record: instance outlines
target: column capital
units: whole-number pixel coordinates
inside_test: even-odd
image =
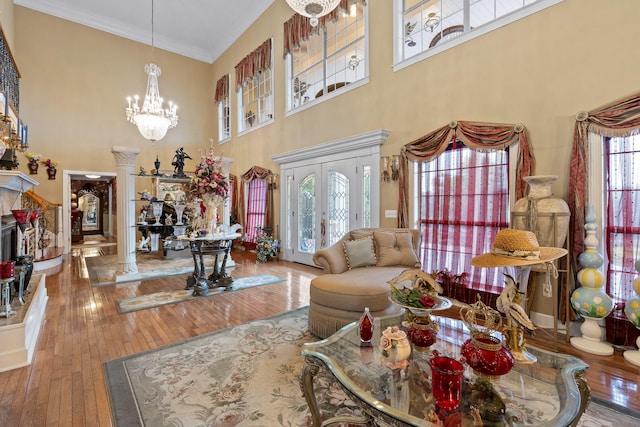
[[[140,151],[141,150],[137,148],[118,146],[113,146],[111,150],[114,157],[116,161],[116,166],[134,166],[136,158]]]

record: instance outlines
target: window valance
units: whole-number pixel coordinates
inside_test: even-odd
[[[214,101],[218,103],[224,100],[229,94],[229,76],[230,75],[226,74],[217,81],[215,94]]]
[[[514,143],[519,142],[518,162],[516,169],[516,197],[520,198],[524,196],[526,185],[522,178],[534,174],[535,160],[529,143],[525,126],[521,124],[499,124],[464,121],[454,121],[438,129],[403,146],[401,152],[400,170],[398,183],[399,187],[398,227],[408,227],[408,180],[408,161],[427,162],[436,157],[447,149],[449,143],[458,139],[464,143],[467,147],[478,150],[502,150]]]
[[[366,6],[366,0],[341,0],[338,6],[330,13],[322,17],[318,18],[319,22],[316,27],[312,27],[309,22],[309,18],[300,15],[296,13],[289,20],[284,23],[284,51],[283,55],[285,56],[293,50],[300,47],[301,42],[308,40],[309,36],[316,33],[321,29],[325,27],[327,22],[334,22],[339,19],[341,13],[348,13],[351,5],[359,3]]]
[[[268,39],[260,46],[244,58],[235,66],[236,76],[236,91],[240,89],[241,86],[256,75],[265,70],[271,68],[271,59],[272,43],[271,39]]]

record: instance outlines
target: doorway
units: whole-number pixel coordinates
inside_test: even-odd
[[[75,242],[82,241],[85,234],[94,238],[101,236],[108,238],[116,238],[116,205],[117,183],[115,172],[92,171],[73,171],[63,170],[63,197],[62,242],[64,242],[65,254],[71,250],[72,238]],[[73,228],[72,219],[80,217],[79,223]]]
[[[318,249],[332,245],[351,229],[366,227],[377,227],[379,223],[379,146],[384,143],[388,135],[387,131],[382,130],[274,157],[274,161],[281,163],[280,221],[282,232],[280,237],[281,243],[281,254],[283,259],[313,266],[313,255]]]

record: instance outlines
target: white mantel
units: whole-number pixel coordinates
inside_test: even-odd
[[[21,172],[12,170],[10,171],[0,171],[0,214],[2,216],[11,214],[11,209],[21,209],[21,193],[28,190],[32,187],[39,185],[38,181],[33,179]]]

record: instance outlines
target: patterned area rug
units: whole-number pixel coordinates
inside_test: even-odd
[[[96,287],[149,279],[174,275],[185,274],[192,273],[194,269],[193,260],[190,254],[181,258],[166,259],[156,254],[138,254],[136,261],[139,273],[116,278],[117,260],[117,255],[109,255],[85,257],[88,272],[92,287]]]
[[[317,341],[307,330],[307,309],[303,308],[191,339],[165,347],[104,363],[114,423],[119,427],[143,426],[150,427],[171,425],[179,427],[214,426],[261,426],[311,426],[310,414],[299,387],[299,375],[304,362],[300,352],[303,343]],[[350,400],[336,381],[324,368],[314,380],[318,402],[322,414],[332,416],[361,414],[358,407]],[[577,426],[582,427],[616,427],[640,425],[640,420],[618,412],[593,401]]]
[[[193,296],[193,290],[179,289],[166,291],[116,300],[116,306],[121,314],[189,300],[203,297]],[[270,275],[257,275],[248,277],[234,279],[231,287],[228,291],[223,287],[210,289],[207,297],[227,292],[284,281],[286,279]]]

